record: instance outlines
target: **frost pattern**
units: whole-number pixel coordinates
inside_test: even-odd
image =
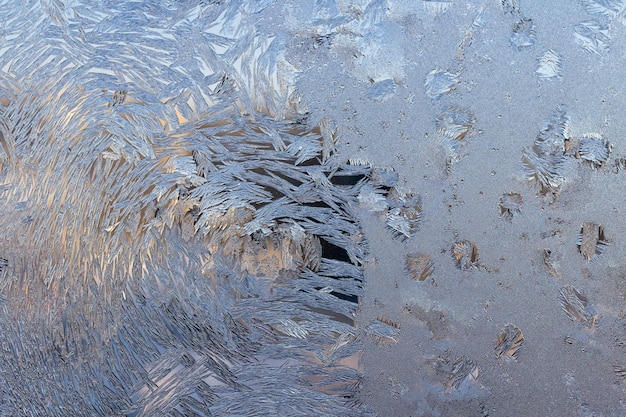
[[[540,78],[545,79],[561,78],[561,59],[559,55],[552,50],[548,50],[542,54],[542,55],[538,60],[538,67],[536,73]]]
[[[575,26],[574,30],[575,40],[580,47],[587,52],[596,54],[601,57],[606,57],[610,49],[609,43],[610,39],[609,29],[608,25],[604,25],[597,21],[592,20],[590,21],[584,21]]]
[[[294,73],[281,58],[280,42],[253,26],[257,16],[269,2],[245,1],[203,2],[93,2],[24,1],[0,3],[4,37],[0,54],[0,214],[1,297],[0,408],[3,414],[65,416],[70,409],[77,415],[331,415],[362,415],[363,410],[351,401],[359,380],[358,371],[343,364],[357,352],[353,316],[362,288],[363,243],[350,209],[370,168],[343,165],[333,155],[334,135],[329,121],[312,127],[299,117],[289,80]]]
[[[612,20],[617,20],[622,23],[626,23],[626,1],[622,0],[581,0],[583,7],[591,14],[604,16]]]
[[[435,69],[430,72],[427,75],[424,82],[425,91],[427,96],[432,99],[436,99],[447,93],[452,92],[460,81],[459,80],[459,74],[449,72],[438,69]]]
[[[540,132],[531,149],[526,149],[522,158],[522,163],[526,172],[526,178],[536,182],[541,188],[543,194],[556,191],[567,181],[566,172],[567,174],[568,163],[571,158],[566,152],[566,141],[570,139],[569,128],[569,118],[564,110],[559,109],[551,115],[546,126]]]
[[[511,35],[509,39],[510,43],[514,46],[519,50],[533,46],[536,42],[536,30],[535,26],[530,18],[524,18],[522,17],[514,24]]]

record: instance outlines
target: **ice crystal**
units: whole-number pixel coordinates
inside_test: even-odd
[[[586,323],[592,320],[593,316],[588,306],[589,302],[588,298],[579,290],[575,286],[568,285],[561,288],[559,292],[559,300],[563,310],[572,321]]]
[[[626,22],[626,0],[581,0],[582,5],[586,9],[588,13],[598,15],[604,16],[612,20],[616,19],[622,23]]]
[[[557,110],[549,119],[546,125],[539,133],[532,148],[525,150],[522,159],[522,164],[526,172],[526,178],[539,184],[542,192],[546,193],[557,190],[563,184],[567,181],[566,175],[571,157],[566,154],[566,143],[570,139],[569,132],[569,119],[564,110]]]
[[[594,20],[590,21],[584,21],[575,26],[574,33],[576,42],[581,48],[587,52],[596,54],[599,56],[603,57],[607,55],[609,51],[609,44],[610,38],[608,26]]]
[[[459,74],[452,73],[451,72],[435,69],[428,73],[425,79],[424,86],[426,91],[426,95],[432,99],[436,99],[445,94],[454,90],[455,86],[459,83]]]
[[[609,244],[605,236],[604,227],[596,223],[586,222],[582,224],[576,243],[580,253],[588,262],[594,259],[604,251],[605,246]]]
[[[436,118],[435,125],[438,133],[445,137],[455,141],[460,141],[466,138],[468,134],[473,127],[475,120],[473,113],[465,109],[454,108],[452,107],[447,109]]]
[[[561,59],[559,55],[552,50],[547,50],[538,60],[538,67],[536,73],[541,79],[561,78]]]
[[[576,157],[588,163],[593,169],[601,168],[608,159],[611,151],[611,146],[607,140],[598,134],[590,133],[592,134],[587,134],[580,138],[579,146],[576,152]]]
[[[365,333],[381,344],[390,343],[394,344],[398,342],[400,331],[400,325],[385,317],[380,317],[371,321],[369,325],[365,329]]]
[[[517,360],[518,354],[520,349],[524,343],[524,336],[521,330],[516,326],[508,323],[497,338],[494,344],[497,357],[506,362]]]
[[[515,46],[518,50],[532,46],[536,43],[536,31],[535,26],[532,21],[532,19],[526,18],[521,18],[513,25],[512,33],[509,40],[510,40],[511,45]]]
[[[479,371],[476,362],[464,356],[461,356],[455,360],[446,387],[446,392],[449,393],[460,389],[463,383],[475,383],[478,377]]]
[[[456,261],[458,267],[463,270],[468,270],[480,267],[478,249],[475,243],[471,241],[467,240],[457,241],[453,246],[452,253]]]
[[[505,14],[514,14],[519,13],[520,9],[518,0],[500,0],[501,6],[502,9]]]
[[[396,85],[393,80],[389,79],[375,82],[369,87],[368,92],[368,97],[373,100],[381,102],[386,100],[393,96],[396,92]]]
[[[439,16],[447,12],[452,5],[452,1],[450,0],[445,1],[429,0],[423,0],[423,6],[426,11],[434,16]]]
[[[502,195],[500,199],[500,215],[510,221],[513,217],[521,212],[521,207],[523,202],[523,198],[521,194],[513,192],[509,192]]]
[[[395,238],[405,240],[412,237],[417,231],[421,215],[421,197],[417,194],[413,192],[404,192],[396,188],[392,188],[387,199],[389,206],[386,223],[388,228],[393,232]]]
[[[411,253],[407,255],[407,266],[409,271],[412,278],[418,281],[423,281],[427,278],[433,273],[434,269],[434,263],[428,255],[420,253]]]

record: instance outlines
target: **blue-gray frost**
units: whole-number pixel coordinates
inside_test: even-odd
[[[362,288],[361,262],[365,247],[351,208],[371,169],[335,160],[332,122],[310,125],[304,112],[298,111],[292,91],[281,85],[279,39],[257,29],[254,16],[269,3],[257,1],[69,1],[43,0],[0,3],[0,286],[0,415],[100,416],[361,415],[365,412],[353,399],[360,378],[354,359],[360,348],[353,317]]]

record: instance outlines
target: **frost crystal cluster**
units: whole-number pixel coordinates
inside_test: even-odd
[[[101,416],[362,415],[363,410],[351,400],[360,379],[355,360],[358,348],[353,317],[362,288],[361,262],[364,247],[350,208],[368,175],[367,168],[342,164],[333,156],[334,134],[330,121],[311,127],[298,111],[291,82],[293,71],[281,56],[280,40],[255,25],[268,1],[36,1],[0,2],[0,300],[0,415]]]

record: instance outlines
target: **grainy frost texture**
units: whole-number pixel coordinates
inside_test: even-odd
[[[626,116],[626,0],[145,0],[0,0],[0,416],[478,416],[623,417],[626,413],[626,208]]]

